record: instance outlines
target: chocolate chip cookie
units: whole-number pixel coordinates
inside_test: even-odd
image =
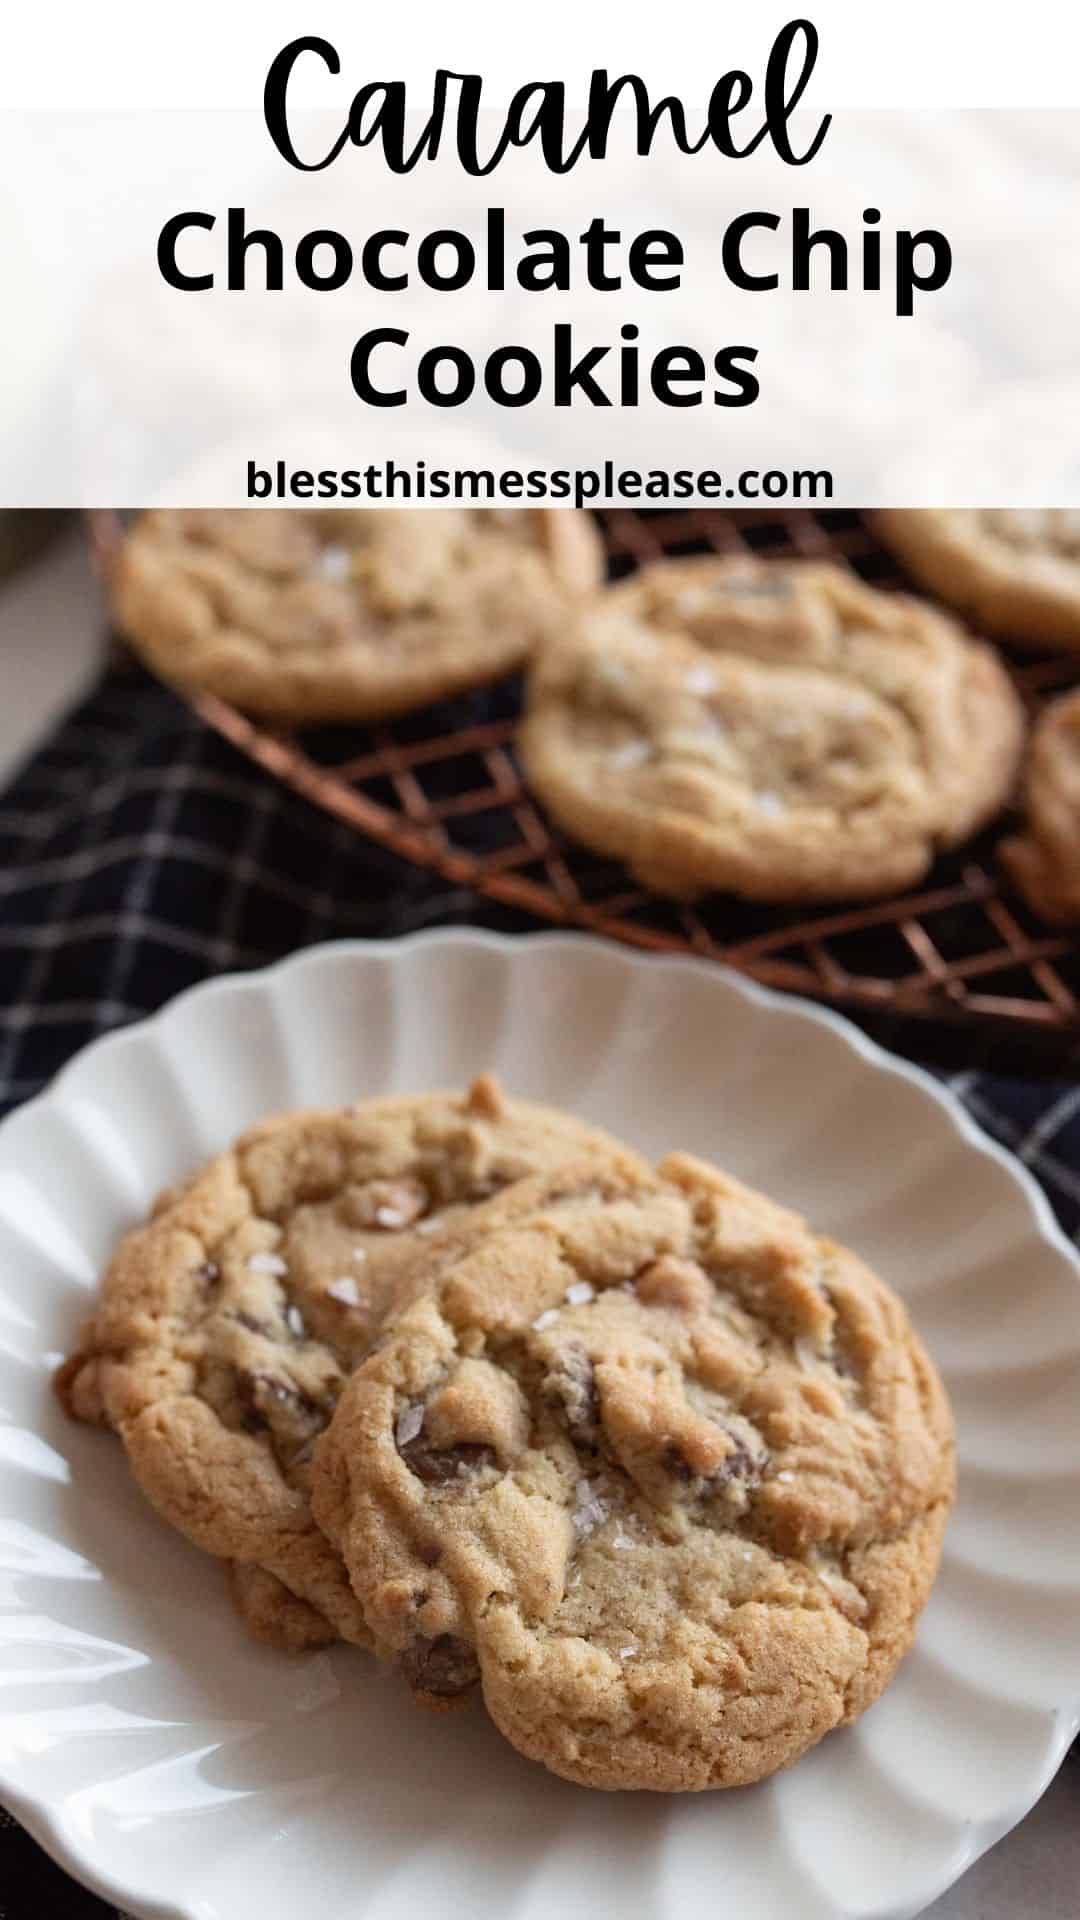
[[[189,693],[214,693],[268,719],[297,722],[378,720],[447,697],[512,669],[564,627],[568,606],[597,586],[603,577],[602,546],[589,515],[570,510],[414,509],[164,511],[144,512],[127,535],[113,578],[113,607],[117,625],[157,673]]]
[[[1003,638],[1080,653],[1080,511],[1069,509],[963,509],[884,510],[872,516],[873,529],[916,581],[974,619],[983,631]]]
[[[437,1288],[405,1311],[349,1382],[316,1452],[314,1511],[340,1548],[378,1649],[395,1657],[421,1699],[443,1705],[479,1685],[492,1719],[519,1750],[569,1779],[600,1788],[702,1789],[749,1783],[794,1760],[832,1728],[858,1716],[884,1689],[909,1645],[934,1577],[954,1482],[952,1423],[943,1390],[899,1300],[859,1260],[760,1195],[687,1156],[670,1156],[655,1175],[624,1164],[570,1169],[532,1181],[534,1212],[493,1233],[444,1272]]]
[[[521,746],[529,781],[561,827],[596,850],[622,858],[641,882],[660,894],[691,898],[714,888],[769,902],[887,895],[922,879],[938,850],[964,840],[998,811],[1012,787],[1022,741],[1022,711],[998,658],[929,604],[876,591],[836,565],[702,557],[650,564],[591,604],[568,643],[536,661]]]
[[[58,1389],[72,1414],[109,1425],[120,1434],[137,1481],[162,1515],[200,1547],[235,1563],[233,1594],[258,1637],[288,1646],[315,1645],[337,1635],[366,1646],[369,1635],[338,1555],[312,1521],[309,1498],[313,1444],[329,1420],[344,1381],[378,1335],[387,1312],[420,1294],[468,1244],[484,1204],[529,1175],[581,1154],[617,1151],[605,1135],[551,1109],[506,1099],[487,1075],[460,1097],[442,1094],[368,1102],[342,1111],[292,1113],[258,1125],[182,1187],[163,1196],[150,1221],[120,1243],[78,1352],[60,1370]]]
[[[1000,852],[1012,880],[1037,916],[1053,925],[1080,924],[1080,688],[1051,701],[1041,714],[1033,733],[1025,786],[1026,827],[1022,833],[1003,842]]]

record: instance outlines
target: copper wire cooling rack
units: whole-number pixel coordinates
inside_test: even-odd
[[[455,885],[545,922],[579,928],[652,950],[690,953],[725,962],[761,982],[869,1013],[980,1024],[1012,1035],[1080,1041],[1080,939],[1042,928],[1005,888],[994,852],[1000,828],[939,861],[924,890],[866,905],[823,912],[753,906],[720,895],[690,907],[646,894],[621,868],[578,847],[554,829],[523,784],[514,749],[522,686],[517,678],[372,730],[325,728],[291,736],[258,724],[214,696],[194,701],[204,720],[275,777],[393,852]],[[616,511],[600,515],[613,576],[661,555],[697,551],[831,558],[881,587],[901,581],[858,514],[836,512]],[[1010,658],[1011,670],[1029,710],[1077,678],[1079,661],[1022,655]],[[90,516],[98,563],[107,574],[121,532],[116,515]]]

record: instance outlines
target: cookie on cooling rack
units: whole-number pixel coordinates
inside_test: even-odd
[[[437,1289],[401,1315],[346,1387],[316,1454],[314,1505],[319,1522],[340,1547],[379,1651],[396,1659],[425,1703],[443,1705],[479,1684],[491,1717],[515,1747],[565,1777],[594,1787],[684,1791],[746,1784],[786,1765],[881,1694],[907,1649],[934,1578],[954,1483],[952,1425],[943,1389],[898,1299],[849,1252],[817,1237],[797,1218],[700,1162],[673,1155],[654,1173],[629,1167],[563,1169],[556,1182],[534,1180],[536,1212],[494,1232],[445,1273]]]
[[[868,898],[892,893],[922,879],[938,850],[965,840],[1001,808],[1014,781],[1023,735],[1021,703],[997,657],[928,603],[872,589],[835,564],[702,557],[653,563],[595,600],[579,619],[571,642],[537,659],[530,680],[521,751],[531,786],[565,830],[598,851],[621,857],[644,885],[661,894],[688,899],[717,888],[767,902]]]
[[[157,673],[186,692],[215,694],[261,716],[283,722],[377,721],[455,694],[512,669],[562,629],[569,604],[598,586],[604,574],[601,541],[588,514],[571,510],[159,510],[140,515],[124,539],[111,580],[116,625]]]
[[[287,1114],[256,1127],[179,1190],[164,1194],[149,1223],[128,1235],[113,1258],[79,1349],[57,1376],[61,1398],[75,1417],[103,1422],[121,1434],[136,1480],[165,1518],[203,1549],[237,1563],[232,1593],[254,1633],[279,1645],[301,1648],[339,1636],[365,1646],[369,1636],[338,1556],[313,1523],[309,1504],[312,1446],[331,1415],[343,1382],[377,1337],[387,1312],[422,1292],[480,1230],[485,1206],[530,1175],[586,1153],[603,1158],[619,1151],[606,1135],[554,1110],[506,1099],[487,1075],[460,1097],[446,1094],[373,1101],[340,1111]]]
[[[1001,844],[1001,855],[1012,880],[1037,916],[1053,925],[1080,924],[1080,688],[1051,701],[1040,716],[1033,733],[1025,786],[1025,831]]]
[[[1017,510],[954,508],[880,511],[872,517],[873,529],[915,580],[973,618],[985,632],[1034,645],[1043,645],[1080,653],[1080,511],[1064,509]]]

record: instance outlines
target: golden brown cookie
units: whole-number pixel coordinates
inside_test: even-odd
[[[591,603],[567,644],[538,658],[531,676],[521,751],[530,783],[564,830],[597,850],[624,859],[640,882],[661,894],[690,898],[716,888],[767,902],[875,897],[920,881],[938,850],[966,839],[999,810],[1012,787],[1022,741],[1020,702],[996,656],[928,604],[868,588],[849,572],[830,564],[702,558],[651,564]]]
[[[1080,511],[1069,509],[943,509],[884,510],[872,515],[872,529],[917,582],[972,618],[983,631],[1008,639],[1080,652]]]
[[[113,609],[118,626],[157,673],[189,693],[211,692],[269,718],[296,722],[378,720],[451,695],[509,671],[562,630],[570,604],[597,587],[603,576],[602,548],[589,515],[571,510],[417,509],[158,510],[140,515],[125,539],[113,578]]]
[[[397,1659],[418,1695],[440,1705],[479,1685],[491,1717],[516,1748],[567,1778],[596,1787],[679,1791],[747,1784],[794,1760],[833,1727],[857,1717],[885,1688],[907,1648],[934,1578],[954,1481],[952,1423],[943,1390],[899,1300],[852,1253],[814,1235],[801,1220],[700,1162],[672,1155],[654,1175],[628,1163],[570,1169],[532,1181],[535,1211],[492,1233],[445,1272],[437,1288],[404,1312],[349,1382],[316,1452],[313,1504],[321,1525],[339,1545],[378,1649]]]
[[[104,1422],[120,1434],[137,1481],[162,1515],[202,1549],[260,1571],[235,1578],[233,1594],[258,1637],[294,1646],[340,1636],[366,1646],[369,1636],[338,1556],[312,1521],[309,1500],[312,1450],[347,1376],[380,1332],[386,1313],[418,1295],[469,1242],[484,1203],[530,1174],[586,1152],[617,1151],[608,1137],[554,1110],[506,1099],[487,1075],[461,1096],[443,1094],[370,1101],[342,1111],[290,1113],[258,1125],[182,1187],[163,1196],[150,1221],[124,1238],[111,1264],[79,1350],[62,1368],[56,1384],[74,1416]]]
[[[1026,827],[1022,834],[1005,840],[999,851],[1012,880],[1036,915],[1053,925],[1080,924],[1080,688],[1051,701],[1043,711],[1033,732],[1025,786]]]
[[[274,1575],[254,1563],[227,1561],[226,1566],[227,1582],[234,1605],[253,1637],[278,1651],[301,1653],[322,1650],[336,1642],[338,1635],[330,1621],[307,1602],[297,1597]]]

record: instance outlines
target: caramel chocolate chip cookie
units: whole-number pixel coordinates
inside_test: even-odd
[[[400,1316],[349,1382],[316,1452],[314,1512],[341,1551],[378,1650],[395,1658],[421,1699],[442,1705],[479,1686],[491,1717],[516,1748],[567,1778],[593,1787],[692,1790],[747,1784],[787,1764],[878,1697],[907,1649],[934,1577],[954,1482],[952,1423],[943,1390],[899,1300],[851,1253],[814,1235],[800,1219],[698,1161],[673,1155],[654,1174],[627,1164],[583,1167],[532,1181],[534,1211],[489,1234]]]
[[[883,510],[871,517],[874,531],[916,581],[974,619],[984,632],[1022,642],[1080,652],[1080,511],[1069,509],[951,509]]]
[[[571,510],[414,509],[164,511],[143,513],[125,539],[112,584],[116,624],[157,673],[189,693],[213,693],[271,719],[295,722],[377,720],[447,697],[508,671],[563,629],[569,604],[598,586],[603,576],[602,548],[589,515]]]
[[[309,1498],[313,1444],[330,1419],[345,1379],[379,1335],[386,1314],[419,1295],[470,1242],[486,1203],[525,1177],[582,1154],[616,1152],[608,1137],[558,1112],[505,1098],[486,1075],[464,1094],[377,1100],[340,1111],[292,1113],[258,1125],[182,1187],[163,1196],[150,1221],[124,1238],[110,1266],[79,1350],[61,1369],[57,1385],[69,1412],[117,1430],[139,1485],[164,1517],[202,1549],[240,1564],[232,1579],[234,1597],[258,1637],[296,1648],[339,1636],[365,1646],[370,1637],[339,1558],[312,1521]]]
[[[1052,925],[1080,924],[1080,692],[1079,688],[1052,701],[1042,712],[1033,734],[1025,788],[1026,825],[1024,832],[1003,842],[1000,851],[1009,875],[1035,914]]]
[[[592,603],[567,644],[538,659],[532,672],[521,746],[528,779],[564,829],[596,850],[624,859],[639,880],[656,892],[686,899],[719,888],[765,902],[876,897],[920,881],[938,850],[967,838],[1002,807],[1014,780],[1024,729],[1019,701],[997,657],[928,604],[876,591],[834,564],[700,558],[651,564]]]

